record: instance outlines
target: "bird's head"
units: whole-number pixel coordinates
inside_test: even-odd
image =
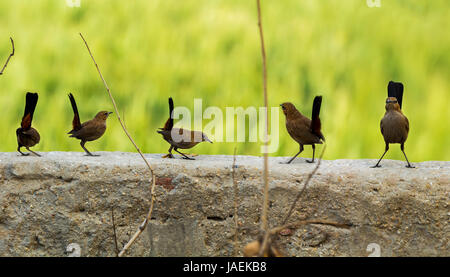
[[[281,106],[283,112],[285,115],[286,116],[294,114],[297,110],[295,106],[291,103],[290,102],[286,102],[279,105]]]
[[[106,120],[112,112],[102,111],[100,111],[100,113],[99,111],[95,117],[95,119],[100,120],[106,121]]]
[[[398,102],[396,97],[388,97],[386,100],[386,105],[385,107],[387,111],[390,110],[395,110],[400,111],[400,106]]]

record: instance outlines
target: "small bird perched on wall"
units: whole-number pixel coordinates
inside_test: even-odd
[[[172,150],[174,150],[178,153],[183,156],[183,159],[194,160],[194,158],[189,157],[183,153],[179,152],[177,148],[184,149],[189,149],[193,147],[199,143],[205,141],[212,143],[204,133],[200,131],[193,131],[185,129],[179,128],[173,128],[173,114],[174,106],[172,98],[170,96],[169,101],[169,118],[166,122],[163,128],[159,128],[158,133],[162,135],[165,140],[171,145],[168,151],[170,153],[162,158],[175,158],[172,154]]]
[[[406,116],[403,114],[401,109],[402,105],[403,93],[404,87],[402,83],[390,81],[388,85],[388,96],[385,107],[386,111],[384,116],[381,120],[380,124],[381,132],[384,138],[385,142],[385,151],[377,163],[373,168],[380,167],[379,163],[383,158],[386,153],[389,149],[389,144],[397,143],[401,144],[401,150],[403,153],[407,162],[407,168],[414,168],[409,162],[406,155],[404,151],[404,144],[408,136],[409,130],[409,122]]]
[[[68,95],[70,100],[74,114],[73,123],[72,121],[73,129],[67,134],[71,134],[70,137],[74,137],[81,140],[80,145],[89,156],[100,156],[91,154],[84,146],[86,142],[96,140],[102,136],[105,132],[106,128],[106,121],[108,117],[113,112],[102,111],[98,112],[94,119],[85,122],[81,124],[79,115],[76,103],[74,98],[71,93]]]
[[[321,144],[326,140],[321,132],[321,122],[319,116],[322,99],[322,96],[317,96],[314,98],[311,121],[305,116],[300,113],[292,103],[288,102],[281,104],[282,110],[286,117],[286,126],[287,130],[290,135],[295,141],[299,143],[300,149],[298,153],[285,164],[291,163],[304,149],[304,145],[311,145],[313,150],[313,156],[311,161],[307,160],[307,162],[312,163],[314,162],[315,148],[315,144]]]
[[[18,143],[18,152],[25,156],[29,155],[29,153],[26,154],[21,152],[20,147],[26,147],[26,149],[37,156],[41,156],[28,148],[37,144],[40,140],[40,136],[37,130],[31,127],[33,116],[38,99],[38,94],[29,92],[26,95],[26,102],[24,115],[21,123],[21,127],[16,130],[16,134]]]

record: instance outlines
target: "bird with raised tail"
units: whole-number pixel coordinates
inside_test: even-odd
[[[70,100],[74,114],[74,117],[72,123],[73,129],[67,134],[72,134],[68,137],[73,137],[81,140],[80,144],[88,156],[99,156],[91,153],[85,148],[85,143],[89,141],[93,141],[98,139],[105,133],[106,129],[106,121],[109,116],[113,112],[102,111],[98,112],[94,118],[81,124],[79,115],[76,103],[74,98],[71,93],[68,95]]]
[[[177,150],[180,149],[189,149],[195,146],[199,143],[204,141],[212,143],[212,142],[203,132],[199,131],[192,131],[187,129],[179,128],[173,128],[173,113],[174,107],[173,100],[170,96],[169,101],[169,117],[165,124],[163,128],[159,128],[158,133],[162,135],[164,139],[171,145],[168,151],[169,153],[162,158],[174,158],[172,151],[173,150],[182,155],[183,159],[194,160],[194,158],[190,157],[183,153]]]
[[[39,154],[33,151],[29,148],[39,143],[40,139],[40,134],[35,128],[31,127],[31,125],[34,113],[38,100],[38,94],[29,92],[26,95],[26,100],[25,111],[21,123],[21,127],[16,130],[16,133],[18,145],[17,151],[24,156],[28,156],[30,154],[26,154],[20,151],[21,147],[25,147],[29,151],[37,156],[41,156]]]
[[[322,96],[315,96],[313,103],[312,115],[311,120],[299,112],[295,106],[291,102],[286,102],[280,105],[286,118],[286,127],[288,132],[293,139],[298,143],[300,147],[299,152],[286,163],[287,164],[291,163],[304,149],[304,145],[311,145],[313,150],[313,155],[312,160],[306,160],[307,162],[312,163],[314,162],[315,148],[315,144],[322,144],[325,140],[325,139],[321,131],[321,122],[319,116],[322,100]]]
[[[404,145],[408,137],[409,129],[409,120],[403,113],[401,109],[402,105],[404,87],[402,83],[390,81],[388,85],[388,96],[385,107],[386,112],[380,123],[380,127],[385,143],[385,151],[374,167],[372,168],[381,167],[380,163],[383,158],[389,149],[389,144],[400,144],[403,153],[407,163],[406,168],[415,168],[409,162],[404,149]]]

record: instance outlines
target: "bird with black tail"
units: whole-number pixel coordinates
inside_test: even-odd
[[[291,163],[304,149],[304,145],[311,145],[313,150],[313,155],[312,160],[306,160],[307,162],[312,163],[314,162],[315,148],[315,144],[322,144],[325,140],[325,139],[321,131],[321,123],[319,115],[322,101],[322,96],[316,96],[313,102],[312,115],[311,120],[299,112],[293,104],[289,102],[284,103],[280,105],[286,118],[286,127],[288,132],[293,139],[298,143],[300,147],[299,152],[286,163],[287,164]]]
[[[162,135],[164,139],[171,145],[168,151],[169,153],[162,158],[174,158],[172,151],[173,150],[182,155],[183,159],[194,160],[194,158],[190,157],[183,153],[178,151],[178,149],[189,149],[195,146],[199,143],[204,141],[212,143],[204,133],[200,131],[193,131],[181,128],[173,128],[173,113],[174,107],[173,100],[170,96],[169,101],[169,117],[165,124],[163,128],[159,128],[158,133]]]
[[[21,127],[16,130],[16,133],[18,145],[17,151],[24,156],[28,156],[29,153],[26,154],[20,151],[21,147],[25,147],[29,151],[37,156],[41,156],[39,154],[33,151],[29,148],[39,143],[40,139],[40,135],[38,131],[31,126],[34,113],[38,100],[38,94],[29,92],[26,95],[26,102],[24,115],[21,122]]]
[[[81,124],[80,118],[74,97],[71,93],[68,95],[70,100],[74,114],[74,117],[72,123],[73,129],[67,134],[72,134],[68,137],[73,137],[81,140],[80,144],[81,146],[88,156],[100,156],[98,155],[94,155],[87,150],[84,144],[89,141],[93,141],[98,139],[105,133],[106,129],[106,121],[109,116],[113,112],[102,111],[98,112],[96,116],[91,120],[85,122]]]
[[[380,163],[383,158],[389,149],[389,144],[400,144],[403,153],[407,163],[406,168],[415,168],[409,162],[404,149],[404,145],[408,137],[409,129],[409,122],[407,117],[402,113],[402,104],[404,87],[401,82],[390,81],[388,85],[388,96],[385,107],[386,111],[384,116],[381,120],[380,125],[381,132],[384,138],[385,144],[385,151],[377,163],[373,168],[380,167]]]

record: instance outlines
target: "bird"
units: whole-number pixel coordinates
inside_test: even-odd
[[[397,143],[401,145],[401,150],[405,157],[407,163],[406,168],[415,168],[409,162],[404,149],[404,145],[408,137],[409,129],[409,120],[403,113],[401,109],[402,105],[404,87],[401,82],[390,81],[388,85],[388,96],[385,107],[386,111],[383,118],[381,119],[380,126],[381,132],[384,138],[385,144],[385,151],[377,163],[377,164],[371,168],[381,167],[380,163],[386,153],[389,149],[389,144],[393,144]]]
[[[73,95],[70,92],[68,95],[71,103],[74,114],[74,116],[72,124],[73,128],[68,134],[72,134],[68,137],[73,137],[81,140],[80,144],[88,156],[100,156],[98,155],[94,155],[87,150],[85,146],[85,142],[97,140],[104,134],[106,130],[106,121],[109,116],[113,112],[103,111],[98,112],[94,118],[81,124],[79,115],[76,103]]]
[[[189,149],[195,146],[199,143],[204,141],[208,142],[213,143],[207,136],[207,135],[200,131],[192,131],[187,129],[179,128],[173,128],[173,112],[174,108],[173,99],[169,96],[169,117],[165,124],[163,128],[158,128],[157,133],[161,134],[166,141],[171,145],[168,151],[169,153],[162,158],[173,158],[172,149],[181,155],[183,159],[194,160],[196,159],[189,157],[185,154],[177,150],[180,149]]]
[[[20,148],[25,147],[29,151],[35,155],[40,157],[40,155],[28,148],[39,143],[40,139],[40,134],[35,128],[31,127],[33,116],[38,100],[38,94],[36,93],[27,92],[26,96],[26,100],[25,111],[21,123],[21,127],[16,130],[16,133],[18,145],[17,151],[24,156],[28,156],[30,153],[24,154],[26,153],[21,152]]]
[[[320,109],[322,101],[322,96],[316,96],[313,102],[312,115],[311,120],[299,112],[293,104],[289,102],[285,102],[280,105],[286,118],[286,126],[287,130],[290,135],[300,146],[300,151],[285,164],[291,163],[304,149],[304,145],[311,145],[313,150],[313,155],[312,160],[305,160],[309,163],[314,163],[315,148],[315,144],[321,144],[326,141],[321,131],[321,122],[319,117]]]

